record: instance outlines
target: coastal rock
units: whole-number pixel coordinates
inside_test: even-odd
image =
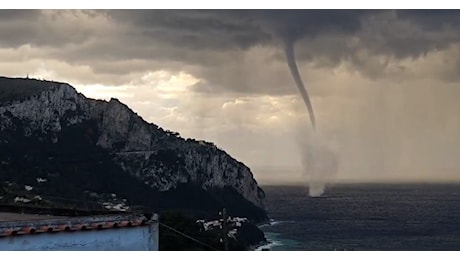
[[[187,190],[196,193],[196,199],[204,199],[209,207],[216,210],[223,206],[240,213],[246,208],[250,212],[257,212],[258,219],[265,217],[263,201],[265,196],[263,191],[258,185],[249,168],[209,142],[182,138],[178,133],[165,130],[154,124],[146,122],[126,105],[113,98],[109,102],[87,98],[67,84],[63,83],[23,79],[0,78],[0,152],[3,162],[1,166],[5,174],[1,178],[5,180],[13,179],[17,183],[37,182],[37,178],[48,179],[33,191],[37,191],[63,182],[63,179],[72,180],[77,188],[68,188],[82,193],[103,185],[106,193],[123,193],[138,203],[142,200],[138,194],[133,195],[133,189],[143,190],[144,201],[156,200],[148,196],[176,196],[179,204],[181,199],[192,199],[183,194]],[[82,180],[87,177],[100,181],[103,177],[106,185],[92,183],[88,180]],[[129,180],[130,184],[120,183],[120,179]],[[126,191],[126,185],[130,186],[130,192]],[[35,169],[26,169],[27,164]]]

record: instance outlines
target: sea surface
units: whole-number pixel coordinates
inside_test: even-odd
[[[266,194],[266,206],[271,222],[261,226],[270,243],[263,247],[270,250],[300,250],[304,251],[319,250],[388,250],[395,251],[400,250],[411,251],[432,250],[460,250],[460,184],[342,184],[326,188],[325,196],[312,198],[308,196],[308,188],[304,187],[284,186],[267,186],[263,187]]]

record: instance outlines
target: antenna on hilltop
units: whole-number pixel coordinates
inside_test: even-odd
[[[28,72],[27,74],[26,79],[29,79]]]

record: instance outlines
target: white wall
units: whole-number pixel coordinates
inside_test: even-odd
[[[4,237],[0,237],[0,250],[5,251],[46,251],[53,250],[64,251],[68,250],[73,251],[98,251],[102,250],[107,251],[158,251],[158,236],[159,234],[158,223],[141,226],[104,229],[100,230],[76,231],[49,233],[41,233],[24,235],[20,235]]]

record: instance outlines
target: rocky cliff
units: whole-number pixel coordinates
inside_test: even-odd
[[[175,132],[164,130],[156,125],[145,121],[128,107],[116,99],[112,99],[108,102],[86,98],[69,85],[64,83],[23,79],[0,78],[0,179],[9,183],[4,189],[17,190],[26,185],[33,188],[36,183],[35,190],[25,190],[23,196],[28,194],[67,197],[91,196],[101,198],[102,194],[112,194],[127,201],[153,207],[168,208],[180,207],[190,210],[216,210],[221,207],[227,207],[236,214],[248,213],[258,219],[264,218],[263,203],[264,193],[255,180],[249,168],[209,142],[185,139]],[[48,181],[37,182],[38,178]],[[71,191],[80,195],[67,194]]]

